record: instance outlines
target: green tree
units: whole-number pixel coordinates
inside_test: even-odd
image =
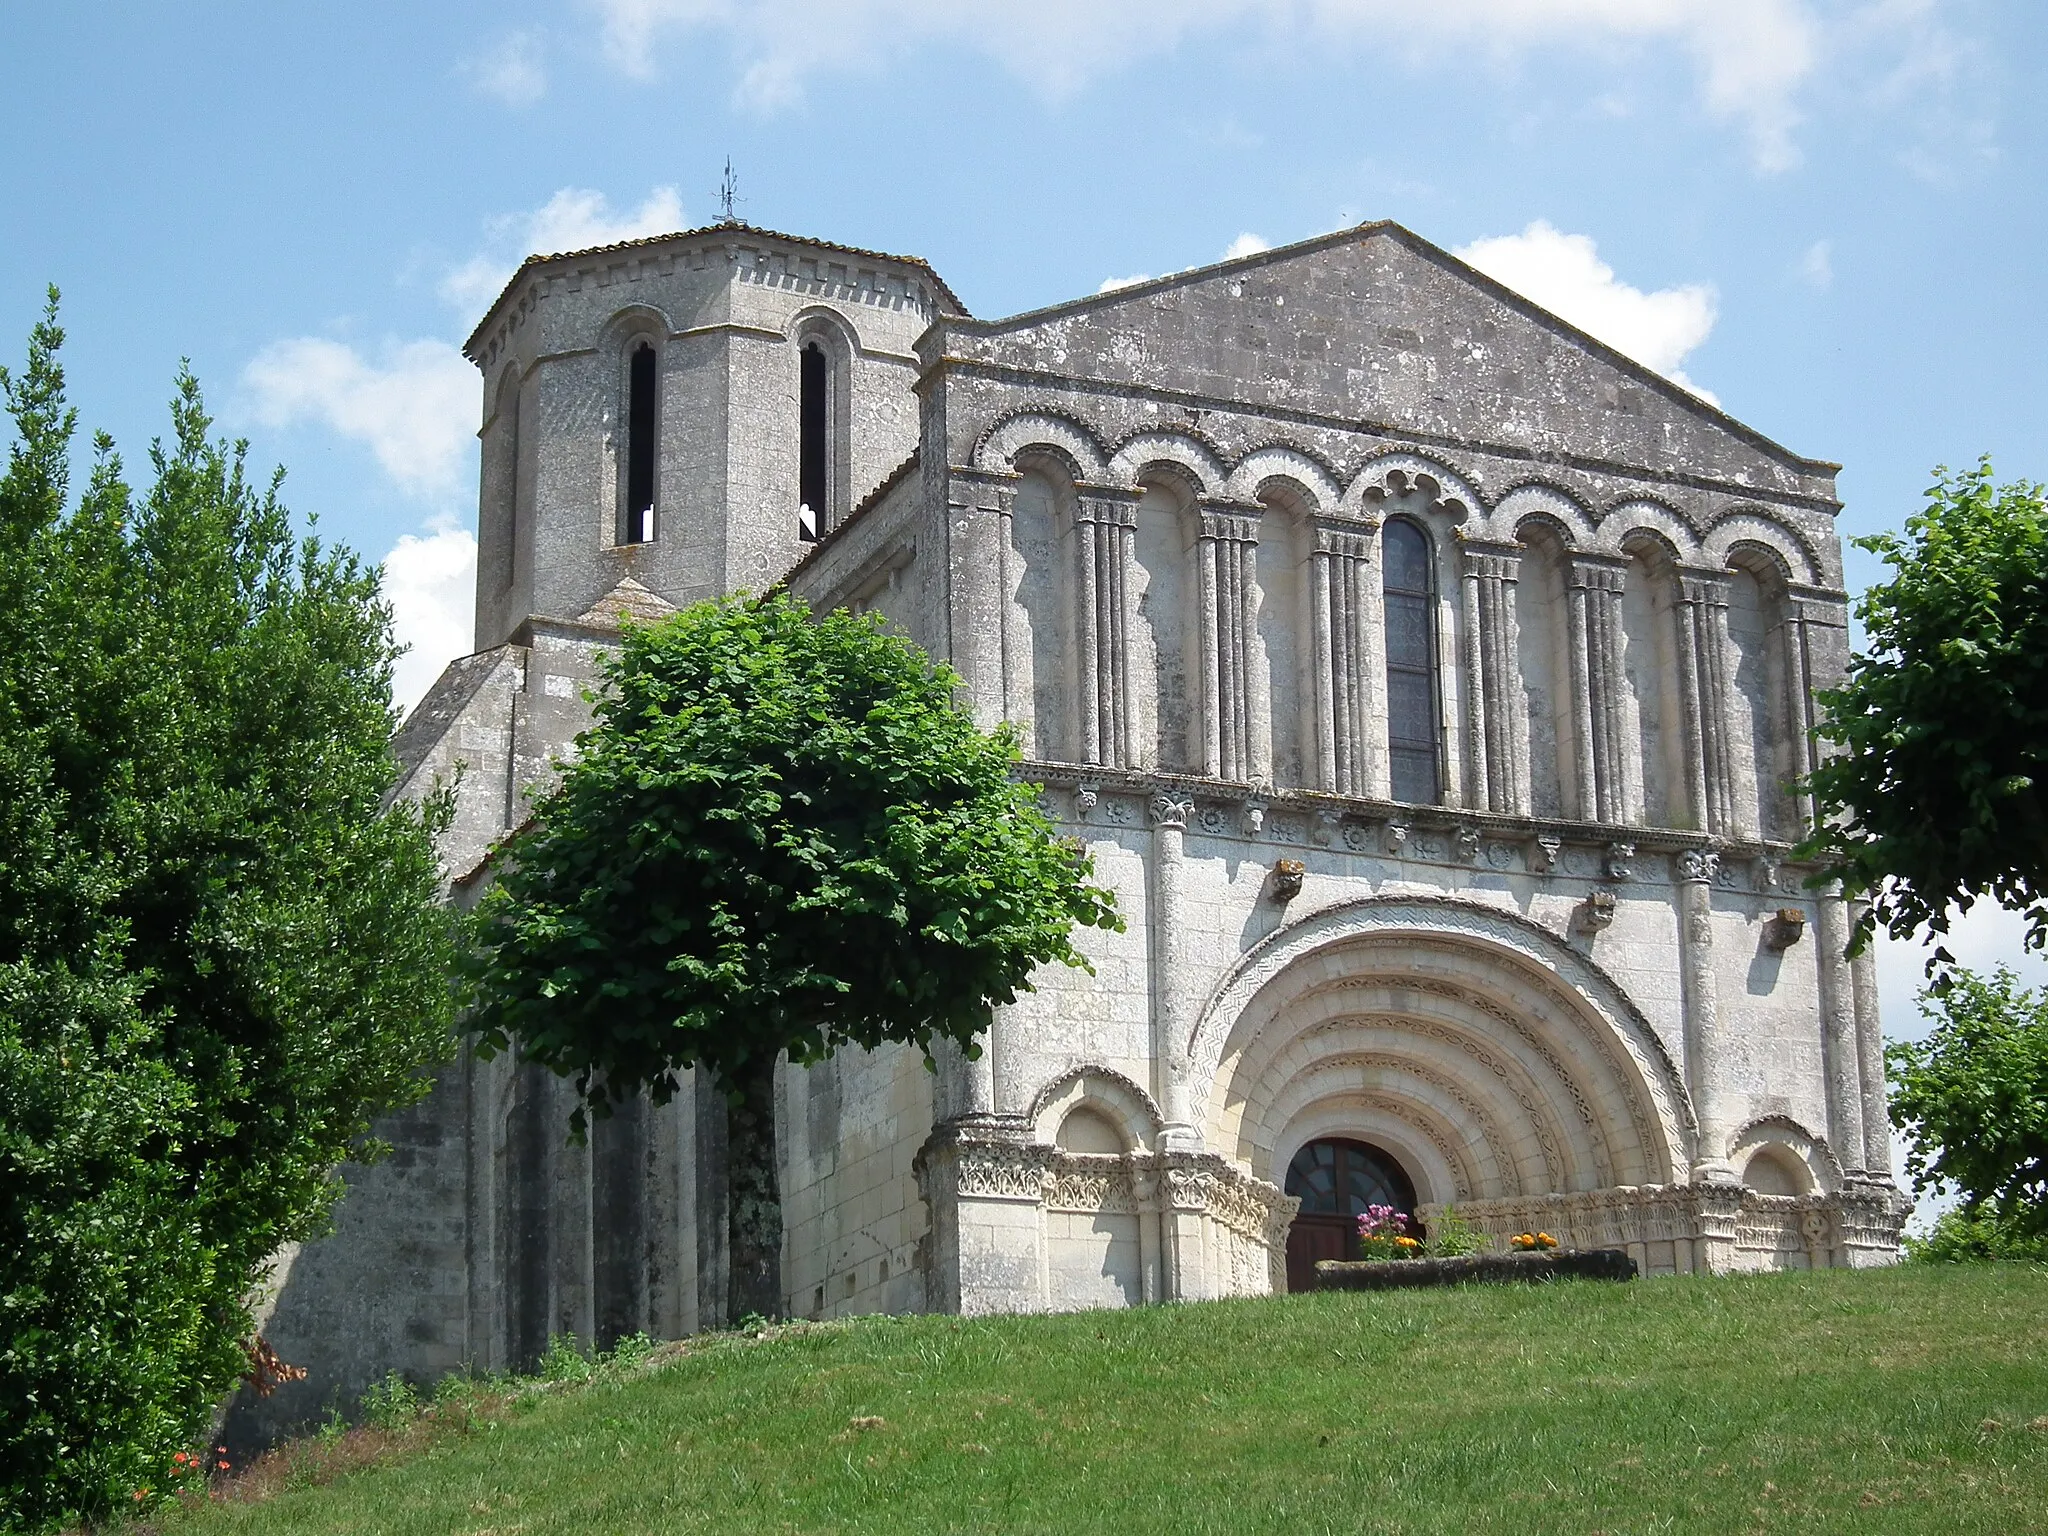
[[[1855,541],[1885,560],[1893,575],[1864,595],[1857,608],[1871,649],[1852,657],[1844,686],[1821,695],[1824,717],[1817,734],[1841,747],[1810,776],[1819,827],[1801,851],[1821,862],[1820,879],[1841,881],[1846,893],[1874,898],[1856,937],[1860,945],[1881,922],[1895,938],[1948,931],[1949,914],[1986,897],[2027,914],[2029,948],[2048,944],[2048,806],[2048,508],[2039,484],[1995,485],[1989,460],[1959,475],[1940,471],[1923,510],[1907,520],[1904,536],[1884,533]],[[1929,973],[1953,962],[1947,950],[1937,948]]]
[[[1891,1116],[1908,1139],[1907,1168],[1919,1191],[1949,1183],[1962,1194],[1962,1212],[1978,1233],[2003,1234],[2012,1244],[2048,1237],[2048,996],[2023,988],[2010,970],[2000,966],[1988,979],[1959,968],[1948,973],[1945,986],[1922,995],[1922,1005],[1934,1018],[1934,1027],[1925,1041],[1893,1043],[1885,1051],[1892,1084]]]
[[[0,373],[16,436],[0,492],[0,1529],[99,1515],[175,1485],[174,1454],[193,1446],[244,1367],[250,1296],[277,1247],[320,1230],[341,1160],[367,1154],[370,1117],[426,1091],[422,1070],[452,1042],[453,917],[441,905],[433,836],[442,808],[383,804],[392,787],[389,612],[378,603],[377,573],[347,552],[295,537],[276,489],[248,482],[244,446],[216,442],[190,374],[178,378],[170,440],[152,449],[152,484],[138,497],[104,435],[74,506],[70,486],[75,413],[65,404],[54,291],[19,378]]]
[[[983,734],[953,701],[957,678],[870,617],[813,614],[797,599],[775,594],[704,603],[652,627],[628,629],[572,763],[506,851],[496,886],[481,910],[477,1027],[487,1050],[517,1042],[523,1056],[574,1078],[593,1114],[643,1089],[666,1102],[685,1067],[709,1072],[729,1102],[731,1316],[779,1313],[781,1221],[774,1140],[773,1075],[778,1054],[813,1063],[842,1047],[951,1040],[972,1053],[991,1006],[1011,1002],[1041,963],[1085,964],[1069,940],[1074,924],[1120,927],[1109,893],[1090,884],[1086,860],[1055,839],[1031,788],[1012,778],[1018,752],[1006,733]]]

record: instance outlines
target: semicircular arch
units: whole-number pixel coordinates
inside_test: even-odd
[[[1273,481],[1285,482],[1302,493],[1306,511],[1322,514],[1334,513],[1343,498],[1344,488],[1332,470],[1320,459],[1300,449],[1282,445],[1268,445],[1249,453],[1231,472],[1225,485],[1225,494],[1232,499],[1249,502],[1262,501]]]
[[[1165,467],[1185,481],[1196,496],[1220,496],[1230,473],[1212,446],[1184,432],[1148,431],[1137,434],[1121,442],[1111,457],[1106,474],[1111,483],[1128,488],[1137,488],[1142,477]]]
[[[1236,1151],[1244,1104],[1313,1057],[1287,1054],[1286,1041],[1331,1006],[1317,1000],[1332,993],[1366,998],[1366,1011],[1412,1018],[1419,1034],[1440,1028],[1450,1043],[1481,1042],[1502,1069],[1473,1060],[1466,1081],[1511,1077],[1526,1096],[1555,1107],[1555,1119],[1577,1124],[1560,1146],[1570,1182],[1666,1183],[1682,1176],[1693,1160],[1698,1128],[1681,1075],[1659,1036],[1613,977],[1547,930],[1512,911],[1450,896],[1401,895],[1366,898],[1305,915],[1268,936],[1238,961],[1200,1010],[1188,1038],[1191,1103],[1216,1145]],[[1539,1137],[1542,1117],[1524,1112],[1510,1117],[1525,1135]],[[1372,992],[1407,996],[1390,1005]],[[1240,1075],[1247,1060],[1257,1081]]]
[[[971,459],[975,469],[1001,474],[1016,470],[1016,456],[1033,449],[1061,459],[1072,479],[1100,481],[1108,476],[1108,454],[1091,429],[1069,417],[1041,409],[1015,413],[988,428],[977,443]]]

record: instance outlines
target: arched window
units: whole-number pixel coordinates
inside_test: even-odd
[[[656,478],[658,423],[657,396],[657,357],[652,343],[643,340],[633,345],[628,362],[627,397],[626,497],[620,511],[618,542],[623,545],[651,542],[655,537]]]
[[[826,529],[831,499],[832,463],[831,424],[831,365],[822,342],[814,339],[802,345],[800,359],[799,476],[799,538],[815,542]]]
[[[1437,803],[1441,796],[1439,701],[1432,551],[1426,532],[1404,517],[1387,521],[1383,534],[1383,595],[1391,796],[1397,801],[1421,804]]]

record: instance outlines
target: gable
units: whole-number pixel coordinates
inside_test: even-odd
[[[1809,495],[1832,496],[1832,465],[1801,458],[1398,226],[1378,224],[998,322],[946,322],[944,352],[958,359],[1265,410],[1538,456],[1583,459]]]

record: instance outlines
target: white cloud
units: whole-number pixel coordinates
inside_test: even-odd
[[[417,496],[445,497],[465,489],[480,410],[480,384],[476,371],[455,346],[434,339],[384,345],[374,363],[346,343],[303,336],[272,343],[246,365],[242,379],[257,419],[274,428],[313,420],[369,447],[382,467],[402,489]]]
[[[1592,237],[1561,232],[1545,220],[1536,220],[1520,234],[1482,239],[1455,251],[1459,258],[1613,347],[1715,404],[1715,397],[1687,378],[1679,365],[1708,337],[1716,321],[1717,299],[1712,285],[1695,283],[1646,293],[1618,279],[1612,268],[1600,260]]]
[[[1245,230],[1233,239],[1217,260],[1228,261],[1270,250],[1272,245],[1259,235]],[[1097,294],[1104,294],[1153,280],[1154,274],[1137,273],[1132,275],[1106,278],[1098,287]],[[1171,276],[1195,269],[1191,268],[1177,268],[1165,275]]]
[[[1800,261],[1800,276],[1816,290],[1825,291],[1831,288],[1834,278],[1831,241],[1823,239],[1815,242],[1807,248]]]
[[[926,41],[948,41],[976,47],[1053,96],[1070,92],[1094,77],[1172,48],[1188,33],[1250,27],[1295,34],[1310,46],[1355,48],[1361,57],[1394,51],[1431,57],[1451,49],[1512,55],[1550,46],[1611,54],[1617,41],[1681,49],[1697,68],[1701,101],[1711,115],[1744,128],[1759,169],[1782,170],[1797,161],[1790,134],[1798,119],[1796,96],[1818,65],[1825,34],[1812,0],[1123,0],[1107,5],[1087,0],[589,0],[601,19],[603,48],[616,67],[639,78],[652,77],[663,34],[709,30],[727,35],[739,55],[738,98],[760,109],[774,109],[799,97],[809,76],[830,69],[871,67]]]
[[[467,529],[444,522],[431,526],[425,535],[404,534],[383,561],[383,595],[392,607],[395,639],[409,648],[394,665],[393,703],[410,712],[450,661],[473,650],[475,572],[477,556],[476,539]]]
[[[512,32],[495,44],[463,60],[461,72],[475,90],[514,107],[530,106],[543,98],[549,85],[543,62],[540,32],[532,28]]]
[[[684,227],[683,209],[675,186],[654,188],[638,207],[614,212],[604,192],[585,188],[563,187],[538,209],[493,219],[488,223],[486,247],[444,277],[440,291],[446,299],[473,317],[494,299],[520,263],[529,254],[556,254],[676,231]]]

